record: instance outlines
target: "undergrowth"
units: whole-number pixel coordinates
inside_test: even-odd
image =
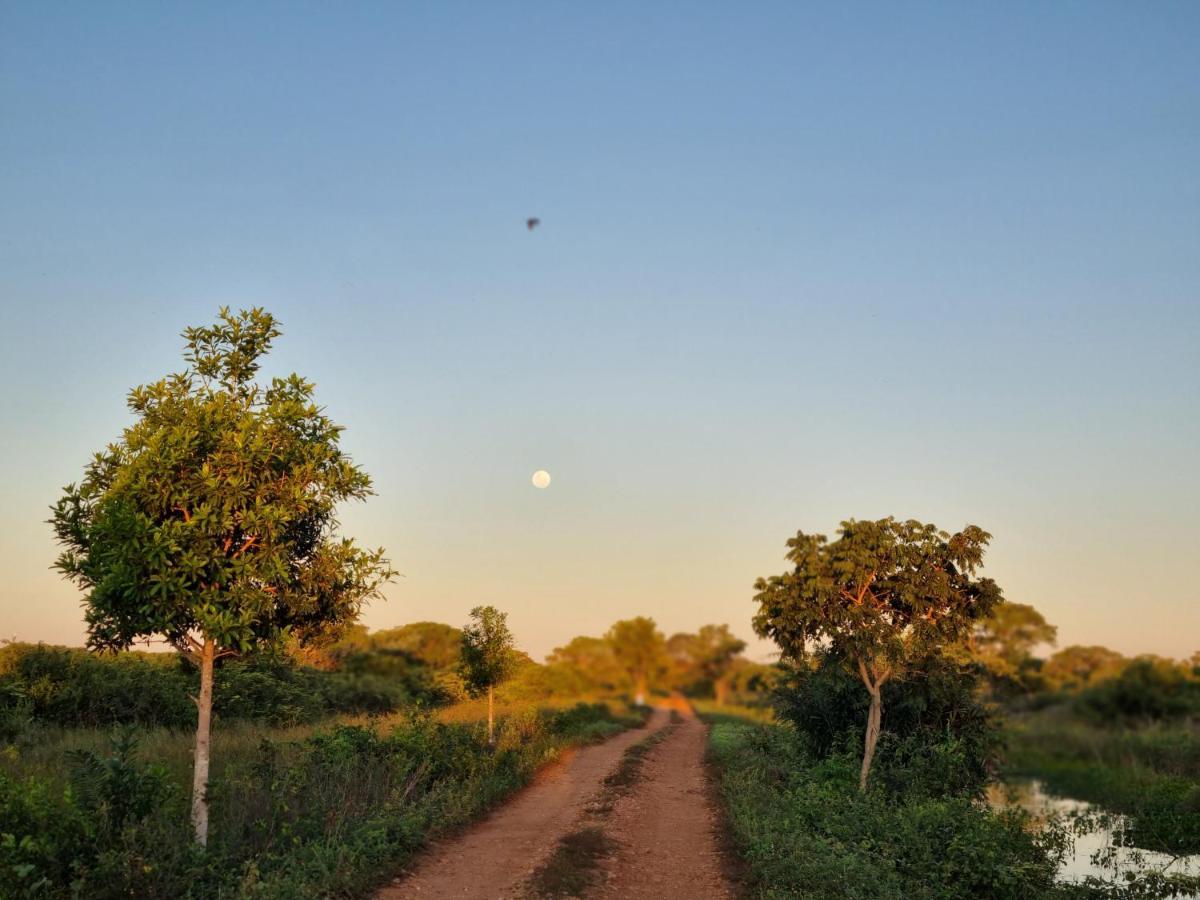
[[[263,739],[250,753],[227,762],[212,787],[212,840],[206,852],[193,846],[188,825],[186,783],[139,752],[131,732],[124,732],[104,755],[85,750],[62,759],[69,774],[64,783],[20,772],[19,751],[10,747],[0,784],[0,897],[257,898],[359,897],[387,879],[429,838],[466,824],[528,781],[537,768],[569,744],[597,740],[640,722],[635,718],[614,716],[604,704],[510,716],[500,722],[496,747],[489,748],[478,725],[443,724],[417,714],[386,729],[341,724],[292,740]]]

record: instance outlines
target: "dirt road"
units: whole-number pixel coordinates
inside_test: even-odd
[[[706,729],[680,701],[675,724],[667,727],[671,714],[666,708],[656,710],[646,728],[624,733],[604,743],[572,751],[540,773],[535,782],[486,819],[460,835],[437,844],[419,857],[410,873],[377,893],[376,900],[502,900],[530,897],[529,877],[557,848],[560,840],[581,826],[597,821],[588,804],[604,789],[604,778],[617,769],[626,750],[666,726],[664,737],[646,754],[636,783],[618,799],[601,823],[616,848],[587,897],[723,900],[734,896],[722,873],[714,826],[714,814],[708,801],[703,763]]]
[[[450,900],[489,900],[523,896],[522,885],[536,866],[554,850],[559,840],[584,813],[584,807],[608,773],[614,769],[627,748],[668,722],[668,712],[656,710],[645,728],[629,730],[601,744],[570,750],[540,773],[533,783],[488,817],[460,835],[438,843],[419,857],[412,872],[376,894],[376,900]]]
[[[735,895],[725,876],[716,831],[719,822],[710,802],[704,763],[708,729],[694,716],[689,705],[680,702],[679,711],[684,720],[671,729],[671,734],[646,757],[638,785],[614,806],[606,832],[621,848],[606,867],[606,879],[593,896],[613,900],[729,900]]]

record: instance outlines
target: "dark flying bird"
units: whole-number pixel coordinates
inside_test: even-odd
[[[535,217],[530,217],[526,221],[527,230],[532,231],[541,224],[540,219]]]

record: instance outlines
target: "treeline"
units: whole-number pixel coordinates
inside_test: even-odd
[[[278,725],[305,723],[336,715],[386,714],[413,707],[436,708],[466,698],[468,692],[460,671],[461,629],[443,623],[419,622],[373,632],[358,624],[351,627],[338,639],[313,648],[293,646],[279,652],[259,652],[218,661],[215,674],[214,715],[218,721],[252,720]],[[196,724],[197,667],[179,654],[130,651],[100,654],[81,649],[26,643],[0,645],[0,740],[11,739],[33,722],[69,727],[104,727],[121,724],[190,729]],[[617,696],[641,689],[682,690],[694,696],[736,697],[741,702],[760,702],[775,677],[776,668],[752,663],[740,655],[745,645],[724,626],[705,626],[694,634],[679,633],[666,639],[649,618],[616,623],[604,637],[577,637],[554,651],[543,665],[518,651],[511,676],[496,688],[501,702],[518,703],[560,698]]]
[[[1057,631],[1037,610],[1027,604],[1005,603],[978,625],[963,651],[982,666],[991,696],[1012,708],[1041,708],[1057,704],[1069,705],[1079,715],[1097,722],[1124,725],[1200,718],[1200,652],[1182,661],[1149,654],[1129,657],[1103,646],[1069,645],[1043,659],[1035,655],[1036,648],[1056,643]]]

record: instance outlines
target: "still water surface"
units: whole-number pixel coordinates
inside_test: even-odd
[[[1081,834],[1075,832],[1073,854],[1069,851],[1059,878],[1064,881],[1077,881],[1089,876],[1110,880],[1128,871],[1143,872],[1155,869],[1170,873],[1200,876],[1200,855],[1175,858],[1166,854],[1114,845],[1114,830],[1119,829],[1120,817],[1109,817],[1110,821]],[[1036,822],[1057,816],[1070,828],[1074,821],[1088,821],[1088,817],[1100,814],[1103,810],[1088,803],[1047,793],[1042,783],[1036,780],[1021,780],[993,786],[988,790],[988,801],[995,808],[1016,805],[1029,812]],[[1191,895],[1187,900],[1200,900],[1200,895]],[[1101,857],[1107,861],[1102,865],[1098,861]]]

